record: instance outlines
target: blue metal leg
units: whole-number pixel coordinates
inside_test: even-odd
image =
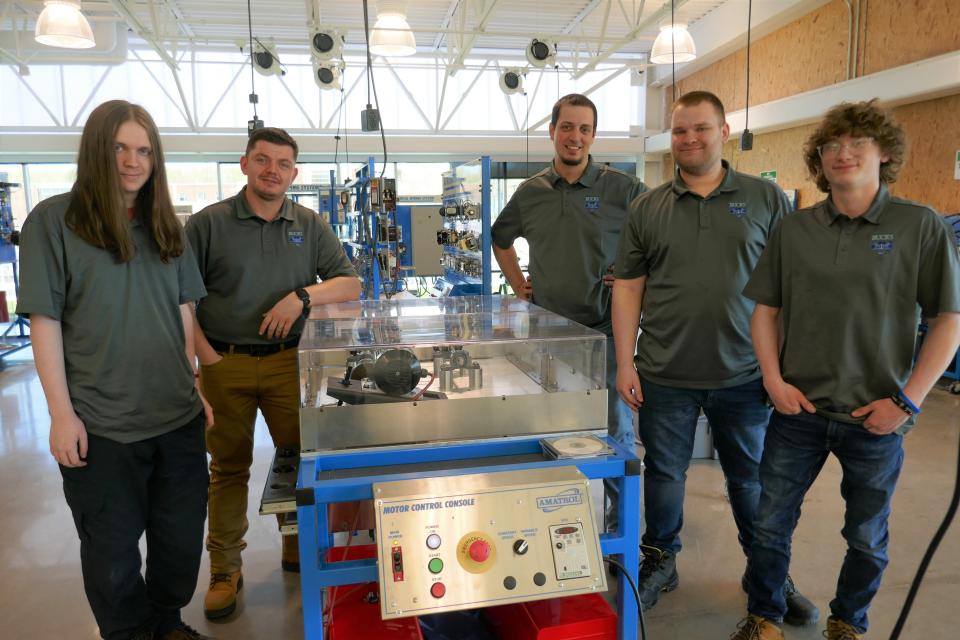
[[[320,582],[319,554],[325,552],[320,548],[326,539],[326,505],[308,505],[297,507],[299,548],[301,561],[300,579],[304,627],[304,637],[308,640],[323,640],[323,589]],[[313,486],[316,473],[314,460],[303,459],[300,466],[297,487]],[[319,528],[318,516],[322,511],[324,523],[323,529]],[[322,530],[324,538],[319,537]]]

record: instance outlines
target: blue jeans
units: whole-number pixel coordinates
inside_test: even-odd
[[[660,385],[640,379],[644,401],[639,413],[639,434],[645,449],[644,499],[646,528],[642,540],[643,544],[678,553],[681,549],[680,532],[682,528],[686,473],[692,456],[698,417],[702,409],[711,426],[715,446],[726,481],[729,498],[744,554],[748,553],[754,537],[753,521],[760,494],[759,469],[764,437],[770,413],[761,379],[730,388],[711,390],[684,389]]]
[[[633,426],[634,416],[633,412],[625,402],[620,398],[616,388],[617,364],[613,337],[608,336],[606,343],[606,381],[608,393],[608,434],[625,448],[630,451],[636,453],[636,437]]]
[[[608,435],[629,451],[636,453],[636,436],[633,425],[634,413],[620,397],[616,389],[616,379],[617,367],[614,342],[613,338],[608,336],[606,342],[606,382],[608,394],[608,408],[607,413]],[[616,483],[604,481],[605,493],[605,527],[607,531],[615,531],[618,525],[617,500],[619,493]]]
[[[784,415],[774,412],[768,429],[761,467],[762,494],[755,521],[756,540],[751,552],[748,608],[751,613],[780,622],[786,611],[783,588],[790,560],[791,538],[799,518],[801,502],[831,452],[836,456],[842,468],[841,494],[846,504],[845,521],[842,534],[847,542],[847,551],[837,584],[836,598],[830,604],[832,615],[865,633],[868,627],[867,610],[878,589],[887,563],[888,525],[891,501],[903,461],[902,436],[897,434],[879,436],[869,433],[860,425],[834,421],[812,414]]]

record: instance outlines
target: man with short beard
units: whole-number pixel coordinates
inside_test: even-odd
[[[679,584],[675,555],[680,551],[685,482],[701,410],[709,421],[743,550],[748,559],[754,536],[753,521],[760,493],[758,471],[769,414],[761,374],[750,340],[749,324],[753,303],[740,294],[775,227],[790,209],[786,196],[774,183],[734,171],[720,156],[730,133],[721,101],[712,93],[696,91],[682,95],[673,107],[671,118],[671,151],[677,167],[673,180],[644,194],[632,204],[620,244],[615,271],[613,321],[617,360],[617,392],[638,414],[639,434],[645,449],[644,497],[646,529],[641,544],[640,592],[643,609],[654,607],[661,592],[673,591]],[[799,625],[816,623],[820,612],[795,589],[787,577],[788,622]]]
[[[360,283],[332,228],[313,211],[291,201],[285,194],[297,174],[298,143],[280,128],[260,128],[252,133],[239,163],[248,183],[238,194],[204,209],[187,220],[186,234],[194,250],[209,295],[197,306],[196,347],[203,389],[213,407],[216,423],[206,437],[211,459],[207,548],[210,554],[211,577],[203,608],[207,619],[221,619],[234,613],[242,584],[242,551],[246,547],[248,484],[253,454],[254,427],[258,410],[262,413],[275,446],[299,449],[299,382],[297,347],[311,305],[358,299]],[[286,571],[300,571],[297,537],[283,536],[281,566]]]

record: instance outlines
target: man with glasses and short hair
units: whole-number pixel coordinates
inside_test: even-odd
[[[802,501],[831,452],[842,467],[841,493],[846,504],[843,534],[848,544],[825,634],[829,640],[857,640],[868,628],[867,613],[887,565],[888,523],[892,498],[903,460],[902,436],[911,428],[924,400],[960,344],[960,264],[952,230],[932,208],[891,196],[886,185],[895,181],[904,161],[905,134],[886,111],[872,101],[832,107],[808,141],[804,152],[808,171],[828,199],[785,219],[778,227],[743,293],[757,302],[750,327],[765,386],[775,408],[767,433],[760,473],[762,494],[755,521],[756,534],[748,583],[748,617],[741,621],[735,640],[779,640],[784,637],[779,625],[785,613],[783,583],[790,560],[791,539],[799,517]],[[929,332],[914,365],[916,333],[921,311],[928,320]]]

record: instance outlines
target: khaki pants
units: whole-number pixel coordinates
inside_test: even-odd
[[[248,485],[253,454],[254,426],[258,407],[263,415],[275,446],[299,449],[299,379],[297,365],[297,349],[293,348],[260,358],[248,355],[224,353],[222,360],[215,364],[201,367],[201,382],[204,395],[213,408],[215,424],[206,434],[207,448],[211,456],[210,471],[208,535],[206,546],[210,554],[211,573],[229,573],[241,570],[241,552],[247,546],[243,538],[247,530]]]

